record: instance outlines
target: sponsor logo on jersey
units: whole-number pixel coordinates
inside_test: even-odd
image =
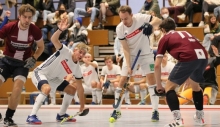
[[[131,38],[141,32],[143,30],[138,29],[134,31],[133,32],[126,36],[126,38]]]
[[[107,78],[116,78],[116,75],[107,75]]]
[[[61,63],[65,70],[68,74],[71,74],[72,72],[70,68],[65,60],[64,60],[62,61],[61,62]]]
[[[83,72],[83,77],[90,76],[88,75],[92,74],[92,70],[88,71],[90,72]]]
[[[161,72],[161,76],[168,76],[169,74],[169,72]]]
[[[14,48],[19,49],[25,49],[30,47],[30,44],[18,43],[11,41],[11,44]]]
[[[142,78],[144,76],[140,75],[135,75],[134,78]]]
[[[31,34],[28,38],[29,41],[33,41],[34,40],[32,35]]]

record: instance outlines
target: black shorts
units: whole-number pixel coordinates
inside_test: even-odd
[[[118,15],[117,8],[114,6],[109,6],[109,10],[115,15]]]
[[[21,61],[11,58],[4,57],[0,59],[0,75],[2,75],[5,79],[5,81],[10,77],[12,76],[13,78],[19,75],[21,75],[27,78],[29,70],[29,69],[24,67],[25,63],[24,61]]]
[[[208,61],[207,59],[197,59],[199,60],[195,60],[188,62],[178,62],[174,67],[170,74],[168,79],[173,82],[179,85],[181,85],[189,78],[190,78],[194,81],[198,83],[200,83],[204,81],[204,79],[203,74],[207,65]]]

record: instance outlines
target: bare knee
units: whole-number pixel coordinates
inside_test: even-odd
[[[189,82],[191,87],[193,91],[200,91],[201,89],[202,88],[198,85],[200,84],[196,82],[189,78]]]
[[[77,88],[73,85],[69,85],[65,87],[67,88],[64,89],[64,92],[70,95],[75,95],[76,89]]]
[[[149,73],[151,74],[147,74],[147,81],[149,85],[154,85],[156,82],[155,78],[154,73]]]
[[[146,89],[146,83],[141,83],[140,86],[141,91],[142,90]]]
[[[114,82],[113,84],[114,88],[117,88],[119,86],[119,82]]]
[[[175,88],[179,85],[169,80],[167,80],[167,82],[165,86],[165,91],[167,92],[171,90],[175,90]]]
[[[41,90],[45,95],[49,95],[49,94],[51,90],[51,88],[48,84],[44,84],[41,88]]]
[[[98,87],[97,86],[97,82],[93,81],[91,83],[91,87],[94,88]]]
[[[125,84],[127,77],[125,76],[121,76],[120,79],[118,86],[119,87],[123,87],[124,83]]]

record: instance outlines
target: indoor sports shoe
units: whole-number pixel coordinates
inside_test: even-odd
[[[170,123],[165,125],[164,127],[184,127],[184,124],[183,119],[179,119],[177,120],[178,119],[174,120]]]
[[[4,125],[2,126],[7,127],[18,127],[16,123],[13,123],[15,122],[11,119],[13,118],[4,118]]]
[[[31,115],[30,117],[29,115],[26,121],[28,124],[42,124],[41,120],[38,119],[36,115]]]
[[[152,120],[152,122],[156,122],[159,121],[159,112],[155,110],[152,114],[151,122]]]
[[[97,105],[97,103],[93,102],[91,102],[91,105]]]
[[[201,111],[197,110],[195,115],[194,116],[194,121],[199,125],[205,125],[204,117],[204,113],[201,109]]]
[[[68,118],[70,116],[67,114],[61,115],[57,114],[56,120],[59,122],[63,120],[64,118]],[[76,119],[74,118],[72,118],[66,121],[67,122],[76,122]]]
[[[121,111],[117,111],[115,109],[111,115],[111,117],[112,117],[116,120],[120,118],[121,116]]]

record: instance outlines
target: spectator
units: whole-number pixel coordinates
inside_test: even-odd
[[[162,20],[169,18],[172,19],[174,19],[170,17],[168,8],[164,7],[162,7],[160,11],[161,17],[162,15]]]
[[[107,21],[106,20],[106,16],[109,16],[118,15],[118,9],[120,6],[120,0],[102,0],[101,4],[100,5],[99,21],[99,25],[98,25],[97,29],[102,29],[103,27],[103,23],[104,25]]]
[[[146,14],[151,14],[152,16],[152,14],[157,17],[160,17],[160,8],[158,4],[158,0],[147,0],[145,1],[143,6],[139,12],[139,13]]]
[[[170,7],[168,7],[169,13],[171,15],[173,15],[174,19],[174,20],[177,24],[178,20],[177,16],[184,12],[185,8],[184,10],[185,3],[186,5],[186,0],[168,0]]]
[[[218,7],[220,5],[220,1],[218,0],[205,0],[203,1],[202,12],[202,18],[199,24],[199,27],[203,27],[205,25],[204,21],[206,18],[207,20],[209,16],[209,12],[213,12],[214,10],[214,8]]]
[[[94,0],[87,0],[85,7],[85,10],[81,8],[76,8],[74,12],[74,20],[75,20],[80,16],[78,15],[88,16],[86,17],[90,16],[91,17],[90,19],[90,23],[87,28],[87,30],[92,30],[93,28],[93,22],[94,22],[96,17],[99,13],[100,6],[101,0],[96,0],[94,4]]]
[[[187,27],[193,27],[193,17],[194,13],[198,12],[202,12],[202,6],[203,0],[187,0],[187,2],[185,6],[186,8],[183,14],[177,16],[180,20],[184,21],[187,15],[189,19],[189,25],[188,23]]]
[[[47,21],[47,15],[55,11],[54,4],[53,5],[53,0],[43,0],[43,5],[42,3],[43,9],[43,25],[46,25]]]
[[[83,18],[79,17],[75,20],[75,22],[72,29],[68,29],[71,31],[69,38],[69,42],[68,47],[72,49],[74,49],[74,47],[78,44],[76,43],[82,42],[86,44],[90,44],[89,43],[87,39],[87,37],[88,33],[86,29],[82,24],[82,19]]]
[[[59,10],[59,8],[61,5],[62,4],[65,6],[66,10],[67,13],[69,18],[68,17],[68,21],[69,25],[72,24],[73,20],[72,21],[74,14],[75,13],[73,13],[75,9],[76,4],[75,1],[76,0],[59,0],[58,6],[57,10],[53,13],[51,13],[47,15],[47,20],[48,18],[49,23],[53,23],[53,17],[58,14],[60,13]]]

